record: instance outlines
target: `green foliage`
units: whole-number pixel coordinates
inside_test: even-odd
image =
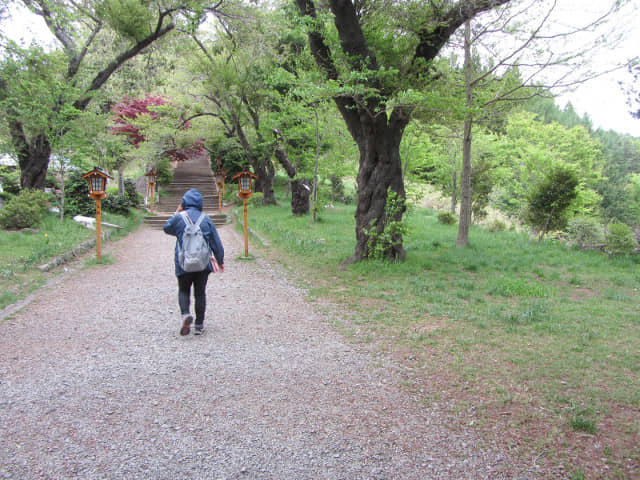
[[[583,409],[576,412],[574,416],[570,419],[569,423],[572,429],[576,431],[580,431],[588,433],[593,435],[597,434],[597,429],[596,425],[593,420],[589,417],[593,415],[591,409]]]
[[[376,225],[376,220],[372,221],[368,229],[365,229],[365,233],[368,237],[368,258],[372,260],[383,260],[387,258],[390,250],[395,246],[401,244],[401,238],[408,233],[408,228],[404,220],[402,220],[402,214],[405,210],[405,200],[399,197],[397,193],[388,188],[385,209],[384,224],[380,227]]]
[[[72,217],[76,215],[80,215],[87,216],[95,214],[95,201],[89,197],[89,191],[87,181],[82,178],[82,173],[77,170],[72,170],[65,181],[65,215]]]
[[[528,205],[523,218],[526,223],[539,230],[541,239],[549,231],[565,228],[567,221],[567,210],[571,203],[577,196],[577,189],[579,182],[577,176],[572,168],[559,166],[551,170],[538,186],[532,190],[528,197]]]
[[[605,252],[610,256],[628,255],[634,253],[638,245],[636,238],[632,229],[624,223],[617,222],[608,225],[605,235]]]
[[[127,216],[130,212],[130,202],[127,195],[109,194],[102,202],[102,207],[105,212],[121,215]]]
[[[251,195],[247,203],[253,207],[259,207],[263,205],[263,201],[264,195],[262,192],[256,192]]]
[[[569,244],[575,246],[580,249],[591,248],[595,248],[601,246],[604,242],[604,228],[597,220],[587,217],[578,217],[569,220],[567,230],[567,240]]]
[[[493,219],[495,220],[490,221],[487,226],[487,230],[491,232],[499,232],[507,230],[507,224],[503,220],[497,219]]]
[[[141,204],[142,199],[141,195],[137,192],[136,183],[131,179],[128,178],[124,180],[124,187],[126,199],[128,200],[130,206],[136,208]]]
[[[161,185],[169,185],[173,180],[173,174],[171,168],[171,164],[169,158],[163,157],[158,161],[157,166],[157,174],[158,172],[157,182]]]
[[[472,203],[471,208],[473,217],[475,221],[483,219],[487,216],[487,208],[489,204],[490,195],[494,185],[494,176],[493,172],[494,168],[490,160],[485,156],[481,156],[478,160],[472,163],[471,181],[472,199]]]
[[[3,194],[4,193],[12,195],[17,195],[20,191],[20,175],[18,171],[14,169],[4,166],[0,166],[0,183],[2,183]]]
[[[457,223],[457,219],[455,215],[454,214],[450,212],[446,212],[442,211],[443,212],[438,212],[437,217],[438,222],[442,224],[449,225],[453,225]]]
[[[23,190],[20,194],[11,198],[0,212],[0,227],[7,229],[13,229],[30,228],[36,226],[42,221],[48,210],[49,202],[53,200],[53,196],[42,191],[32,190]]]
[[[139,206],[141,199],[136,189],[135,183],[130,179],[124,179],[124,194],[121,195],[117,193],[117,189],[109,189],[107,197],[103,200],[102,205],[103,210],[113,214],[127,216],[131,214],[131,209]]]
[[[153,19],[153,15],[149,9],[149,2],[137,0],[107,0],[100,3],[100,8],[97,13],[107,20],[110,26],[124,37],[134,41],[140,41],[150,34],[150,26]]]

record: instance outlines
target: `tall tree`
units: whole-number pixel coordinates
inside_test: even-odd
[[[584,68],[588,55],[600,42],[589,40],[579,44],[575,38],[599,28],[620,8],[620,2],[603,2],[601,13],[583,23],[569,26],[558,26],[556,18],[557,2],[553,1],[546,5],[542,2],[520,2],[507,6],[485,22],[475,22],[473,29],[471,18],[465,24],[463,44],[464,52],[465,117],[463,132],[463,155],[461,209],[457,245],[463,247],[468,246],[472,207],[471,166],[472,124],[495,110],[497,105],[522,101],[536,95],[549,94],[552,90],[571,86],[603,73],[602,70]],[[474,49],[477,56],[488,58],[488,66],[477,71],[473,56]],[[518,26],[523,15],[531,18],[524,29]],[[574,40],[569,48],[563,46],[559,40],[567,41]]]
[[[402,96],[418,90],[425,90],[436,74],[430,65],[455,31],[469,19],[504,4],[510,0],[474,0],[415,2],[354,2],[347,0],[328,0],[329,13],[322,11],[313,0],[296,0],[299,9],[309,26],[308,41],[316,62],[336,89],[334,100],[360,152],[358,178],[358,196],[356,212],[356,242],[355,251],[348,261],[359,261],[370,257],[370,249],[381,250],[370,238],[378,236],[382,239],[387,222],[401,222],[404,209],[395,209],[395,215],[386,215],[387,196],[391,191],[402,202],[406,198],[400,154],[400,143],[415,106],[402,101]],[[396,233],[385,249],[384,258],[402,261],[405,257],[401,233]],[[334,31],[323,19],[326,13],[333,15]]]
[[[57,85],[67,85],[74,88],[75,94],[70,97],[50,97],[50,102],[45,106],[55,112],[71,107],[79,111],[85,110],[95,96],[120,67],[174,30],[177,24],[193,25],[199,23],[207,9],[215,11],[218,5],[205,9],[194,2],[171,1],[167,2],[134,0],[107,0],[103,2],[92,1],[80,3],[70,2],[50,2],[46,0],[22,0],[23,4],[33,13],[43,18],[47,26],[56,39],[59,50],[50,55],[62,56],[64,66],[47,74],[54,75]],[[3,100],[5,117],[19,162],[22,188],[42,188],[48,168],[51,151],[51,126],[29,123],[20,113],[23,103],[29,100],[15,93],[21,78],[9,77],[0,69],[0,96]],[[35,67],[27,61],[28,57],[23,55],[22,62],[23,72],[32,72]]]

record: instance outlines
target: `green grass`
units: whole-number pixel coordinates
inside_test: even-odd
[[[272,243],[266,254],[273,254],[305,280],[311,296],[328,298],[344,306],[347,315],[334,322],[356,341],[387,340],[390,350],[408,348],[426,375],[437,374],[443,363],[466,389],[465,395],[500,404],[505,397],[523,399],[556,414],[548,420],[561,428],[595,433],[599,416],[608,415],[610,405],[640,409],[640,319],[638,257],[609,258],[599,252],[575,250],[555,241],[536,242],[517,232],[489,232],[480,228],[471,228],[469,249],[456,248],[457,227],[439,224],[433,211],[418,209],[406,217],[410,230],[403,243],[408,254],[405,263],[363,262],[341,267],[340,262],[352,255],[355,241],[353,207],[339,206],[323,211],[321,221],[313,224],[310,217],[292,217],[286,201],[279,207],[251,207],[249,225]],[[637,452],[623,452],[631,457],[640,462]],[[566,412],[596,412],[589,416]]]
[[[51,214],[45,218],[40,225],[32,229],[13,231],[0,230],[0,293],[0,309],[18,301],[44,284],[48,278],[37,267],[50,261],[54,258],[71,250],[87,240],[95,238],[95,231],[88,229],[66,217],[62,223],[56,215]],[[114,240],[135,228],[140,224],[142,216],[135,212],[128,217],[107,214],[103,215],[103,222],[116,224],[122,226],[122,230],[115,230],[109,240]]]

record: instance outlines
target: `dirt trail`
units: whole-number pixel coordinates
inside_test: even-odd
[[[209,277],[206,334],[181,338],[172,255],[174,240],[159,230],[144,227],[122,240],[107,244],[114,263],[75,271],[39,293],[37,297],[0,325],[0,478],[29,479],[170,479],[534,479],[537,473],[513,466],[511,458],[474,438],[473,434],[448,431],[446,413],[416,403],[401,383],[394,365],[381,356],[349,343],[331,328],[329,318],[306,300],[304,292],[283,277],[278,267],[259,258],[254,261],[237,260],[243,248],[230,226],[219,229],[226,251],[226,272]]]

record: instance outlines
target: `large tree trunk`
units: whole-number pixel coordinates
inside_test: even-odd
[[[356,213],[356,249],[350,260],[358,261],[369,257],[369,240],[384,229],[387,221],[402,221],[402,210],[395,214],[395,218],[386,218],[385,208],[388,190],[395,191],[402,202],[405,198],[399,148],[403,132],[409,120],[409,110],[397,106],[389,116],[386,103],[394,93],[387,90],[376,75],[369,75],[366,80],[361,80],[364,86],[377,90],[380,94],[364,97],[356,92],[333,98],[352,136],[358,144],[360,153],[360,166],[358,176],[358,201]],[[510,0],[460,0],[440,9],[434,9],[433,17],[418,30],[418,43],[415,51],[413,64],[417,70],[409,74],[424,73],[423,66],[435,58],[454,32],[467,20],[482,12],[504,4]],[[340,56],[348,58],[349,68],[356,73],[365,70],[379,71],[378,59],[370,48],[360,23],[361,17],[356,8],[356,2],[345,0],[329,0],[325,2],[331,10],[341,46]],[[308,31],[308,39],[312,55],[327,79],[340,82],[340,70],[334,61],[334,55],[321,28]],[[405,255],[400,234],[396,237],[384,257],[392,259],[403,259]],[[316,6],[314,0],[295,0],[302,15],[317,20]],[[375,230],[371,231],[371,222],[375,222]]]
[[[271,160],[259,158],[257,159],[252,159],[252,165],[255,173],[258,177],[255,181],[255,191],[263,193],[263,198],[262,205],[276,205],[276,201],[273,184],[275,173],[275,169]]]
[[[11,120],[9,123],[11,137],[16,149],[21,176],[20,178],[21,188],[26,189],[35,189],[42,190],[44,187],[49,163],[49,159],[51,152],[51,146],[47,137],[44,133],[36,136],[29,142],[24,132],[22,124],[16,120]]]
[[[304,180],[292,180],[291,184],[292,198],[291,197],[292,214],[295,216],[305,215],[309,213],[310,207],[310,198],[311,190]]]
[[[310,190],[305,180],[294,180],[297,174],[297,168],[289,161],[287,153],[282,146],[278,146],[275,150],[274,154],[279,163],[285,170],[291,180],[291,187],[292,199],[291,197],[292,214],[296,216],[308,214],[310,209]],[[276,141],[279,141],[278,133],[274,132],[276,135]]]
[[[398,118],[394,113],[388,123],[384,114],[364,122],[359,144],[360,156],[359,170],[357,178],[358,184],[358,200],[355,214],[356,226],[356,244],[354,253],[347,261],[355,262],[369,258],[371,248],[378,237],[392,221],[402,222],[403,207],[393,218],[389,218],[386,211],[388,192],[391,191],[396,193],[400,201],[404,202],[406,197],[402,176],[402,167],[400,153],[400,143],[408,118]],[[406,254],[402,245],[402,236],[398,234],[393,237],[385,250],[384,257],[394,260],[405,260]]]

